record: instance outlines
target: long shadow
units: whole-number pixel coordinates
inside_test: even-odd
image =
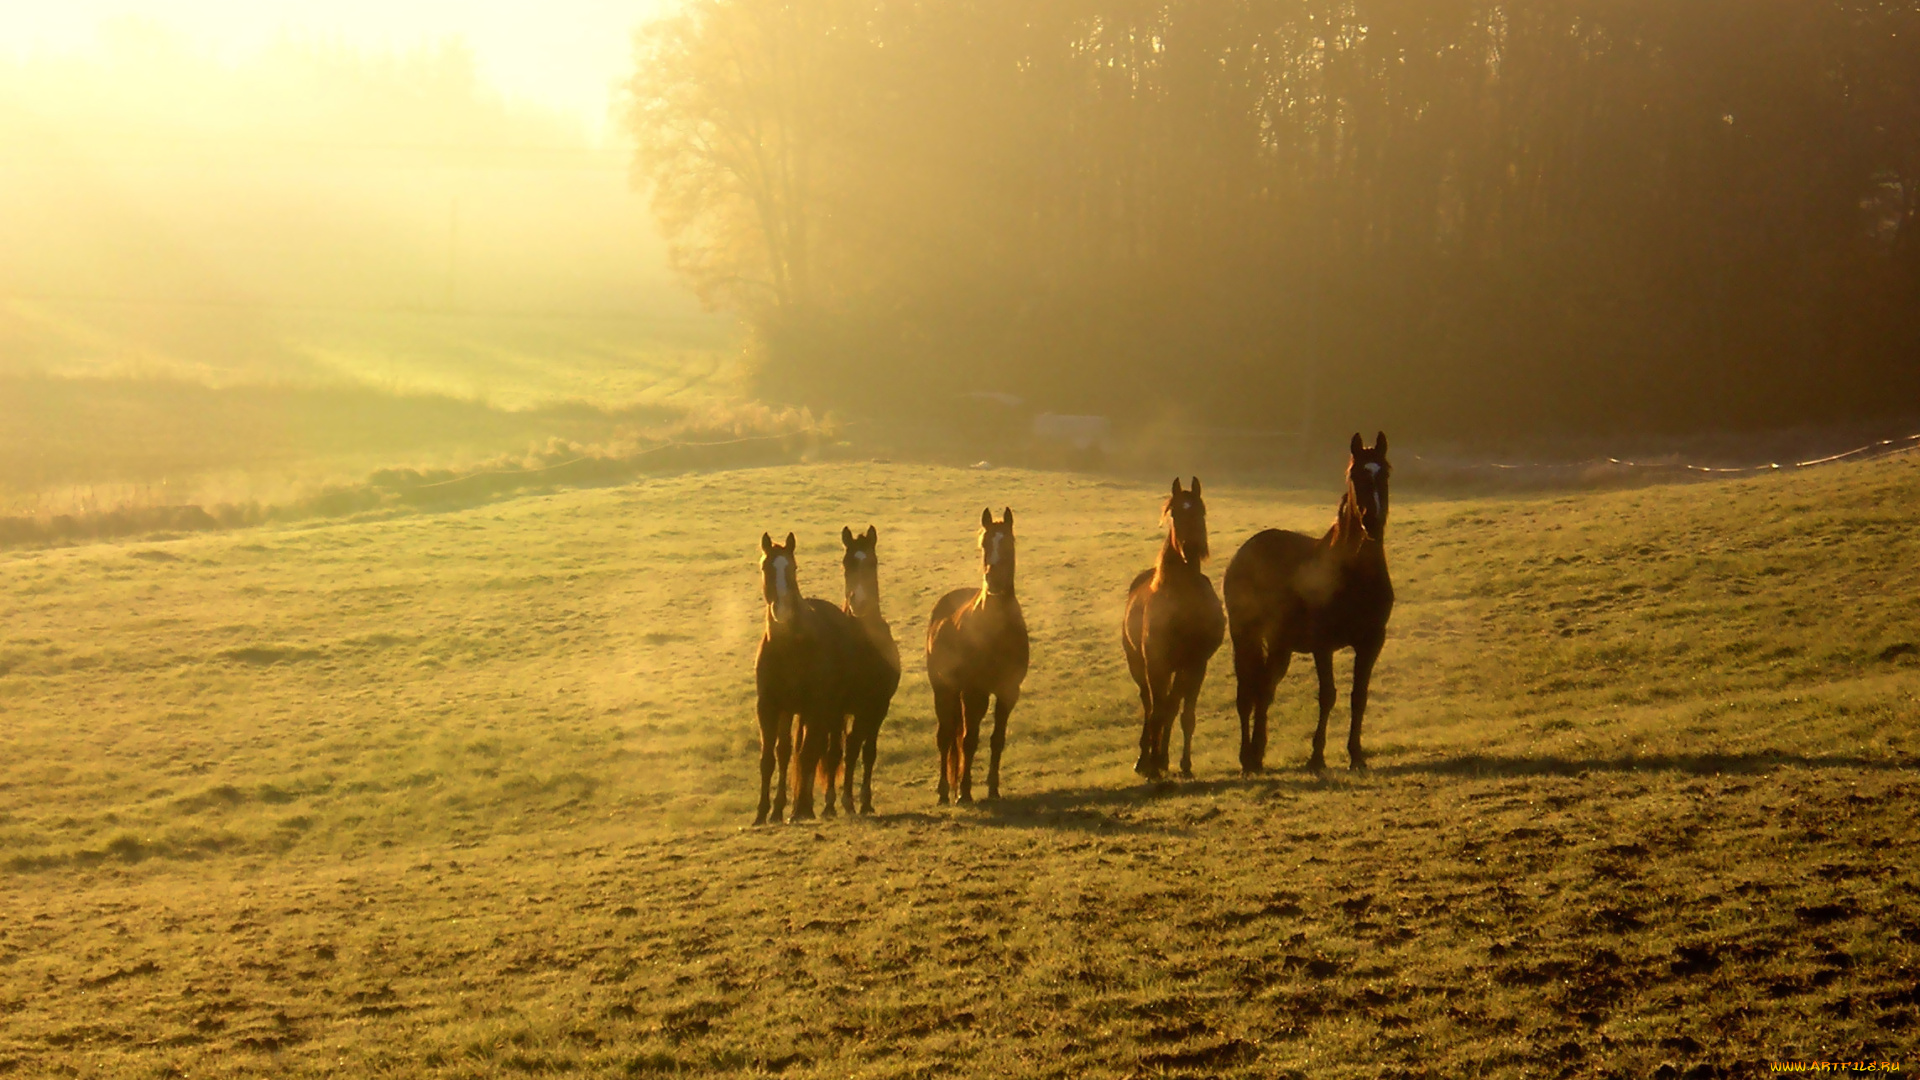
[[[1134,782],[1116,786],[1081,786],[1046,790],[977,803],[975,811],[963,820],[984,827],[1042,829],[1111,833],[1168,833],[1182,830],[1180,822],[1134,820],[1123,813],[1236,791],[1274,792],[1287,789],[1300,790],[1322,788],[1332,781],[1301,770],[1272,772],[1252,777],[1231,776],[1208,780],[1169,780],[1152,783]]]
[[[1324,789],[1354,775],[1341,768],[1317,775],[1301,767],[1284,766],[1253,776],[1057,788],[977,803],[971,810],[900,810],[870,819],[881,825],[920,825],[946,822],[981,827],[1043,829],[1092,833],[1171,833],[1184,828],[1180,822],[1133,820],[1126,812],[1232,792],[1251,792],[1267,796]],[[1609,757],[1528,757],[1491,754],[1470,754],[1378,766],[1359,776],[1385,777],[1423,775],[1462,779],[1520,777],[1576,777],[1595,774],[1665,773],[1697,776],[1766,774],[1783,767],[1920,773],[1920,761],[1845,755],[1812,755],[1778,752],[1738,754],[1640,755]]]
[[[1700,776],[1768,773],[1783,766],[1812,769],[1853,769],[1877,771],[1920,771],[1920,761],[1849,755],[1813,755],[1766,751],[1740,754],[1666,754],[1607,757],[1515,756],[1491,754],[1470,754],[1379,766],[1371,771],[1378,776],[1421,774],[1458,777],[1503,776],[1576,776],[1597,773],[1669,772]]]

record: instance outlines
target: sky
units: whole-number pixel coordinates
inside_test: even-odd
[[[671,0],[0,0],[0,52],[17,58],[40,53],[86,55],[100,48],[102,27],[133,18],[171,30],[193,48],[236,60],[281,40],[335,43],[377,50],[404,51],[460,38],[468,45],[484,80],[501,94],[578,116],[589,132],[604,136],[608,131],[613,88],[630,73],[632,30],[670,5]]]

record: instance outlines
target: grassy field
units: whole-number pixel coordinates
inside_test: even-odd
[[[1148,787],[1131,774],[1138,707],[1117,640],[1124,583],[1153,557],[1160,488],[1066,474],[842,463],[692,475],[409,516],[0,554],[0,1073],[25,1077],[424,1076],[1760,1076],[1774,1060],[1887,1059],[1920,1068],[1920,861],[1913,856],[1920,679],[1920,460],[1906,458],[1709,485],[1482,500],[1399,498],[1388,539],[1400,600],[1373,690],[1369,773],[1305,774],[1311,666],[1284,683],[1268,776],[1239,778],[1230,663],[1221,655],[1203,698],[1194,781]],[[755,560],[760,531],[799,533],[802,587],[837,598],[839,526],[879,525],[884,604],[910,659],[876,768],[877,817],[757,829],[751,660],[761,621]],[[1010,731],[1001,803],[948,811],[934,806],[935,747],[918,642],[933,598],[976,577],[973,526],[983,505],[1015,507],[1035,663]],[[1212,532],[1223,556],[1258,527],[1324,528],[1335,493],[1208,485]]]
[[[740,346],[725,319],[672,312],[568,316],[449,310],[378,310],[251,306],[26,301],[0,296],[0,515],[72,514],[166,505],[296,501],[329,484],[362,482],[373,470],[394,466],[463,468],[559,442],[615,450],[643,432],[738,407]]]

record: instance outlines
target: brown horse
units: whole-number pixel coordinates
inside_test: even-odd
[[[988,799],[998,798],[999,771],[1008,717],[1017,702],[1029,660],[1029,639],[1020,606],[1015,596],[1015,542],[1011,509],[1004,509],[1001,522],[994,522],[990,510],[983,510],[979,537],[984,579],[981,587],[950,591],[934,607],[927,634],[927,671],[934,695],[941,763],[939,803],[948,804],[950,791],[957,786],[959,803],[971,803],[971,771],[990,694],[993,698],[994,727],[988,776]]]
[[[1137,772],[1152,779],[1162,777],[1168,768],[1170,735],[1175,712],[1179,713],[1184,733],[1181,775],[1192,776],[1191,752],[1196,703],[1209,661],[1223,641],[1226,623],[1221,601],[1201,567],[1209,553],[1201,482],[1194,476],[1190,490],[1183,491],[1177,476],[1161,513],[1168,530],[1155,566],[1139,573],[1130,585],[1123,622],[1123,643],[1130,671],[1139,688],[1144,713]]]
[[[1243,771],[1263,769],[1269,705],[1294,653],[1312,653],[1319,681],[1319,718],[1308,767],[1323,770],[1327,722],[1336,700],[1332,659],[1338,649],[1353,648],[1354,662],[1348,754],[1352,769],[1365,768],[1361,735],[1371,671],[1383,645],[1394,597],[1384,552],[1390,471],[1386,436],[1381,432],[1370,449],[1356,432],[1351,439],[1345,491],[1333,527],[1319,540],[1291,531],[1266,530],[1250,538],[1235,555],[1224,576],[1225,600],[1234,653]]]
[[[853,783],[856,766],[863,766],[860,812],[872,814],[871,778],[877,747],[877,736],[899,682],[902,668],[899,649],[881,612],[877,555],[877,529],[872,526],[860,536],[843,526],[845,600],[842,610],[856,622],[867,647],[849,684],[852,722],[845,739],[844,799],[848,813],[854,811]],[[830,749],[828,764],[830,771],[839,763],[839,753]],[[834,796],[831,776],[826,790],[829,804]]]
[[[761,538],[761,572],[767,624],[756,658],[757,713],[761,731],[761,795],[755,824],[781,820],[786,801],[790,763],[795,773],[794,821],[813,817],[812,786],[833,730],[844,724],[850,673],[858,666],[858,650],[865,647],[856,640],[851,618],[825,600],[803,598],[798,587],[794,535],[789,533],[783,545],[775,545],[767,533]],[[777,760],[781,781],[777,794],[770,792],[770,782]]]

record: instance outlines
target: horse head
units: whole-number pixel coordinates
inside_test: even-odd
[[[790,531],[783,545],[775,545],[769,534],[763,533],[761,541],[761,574],[763,581],[763,598],[766,602],[770,623],[789,626],[797,617],[801,601],[795,558],[796,540]]]
[[[854,534],[849,527],[843,527],[842,538],[844,549],[843,564],[845,584],[845,603],[847,610],[857,617],[877,613],[879,605],[879,592],[877,568],[877,529],[871,525],[864,534]]]
[[[1388,442],[1384,432],[1377,433],[1373,447],[1365,446],[1360,434],[1355,432],[1350,443],[1350,460],[1347,470],[1347,498],[1358,511],[1365,536],[1379,542],[1383,537],[1388,515],[1391,466],[1387,457]]]
[[[1208,558],[1209,552],[1205,504],[1201,496],[1201,484],[1197,476],[1191,478],[1191,487],[1183,492],[1179,479],[1174,477],[1170,494],[1163,506],[1162,520],[1168,524],[1169,532],[1168,540],[1183,561],[1191,566],[1197,567]]]
[[[989,509],[983,509],[979,539],[985,582],[984,593],[991,596],[1014,594],[1015,577],[1015,541],[1011,508],[1004,508],[1001,520],[996,522]]]

